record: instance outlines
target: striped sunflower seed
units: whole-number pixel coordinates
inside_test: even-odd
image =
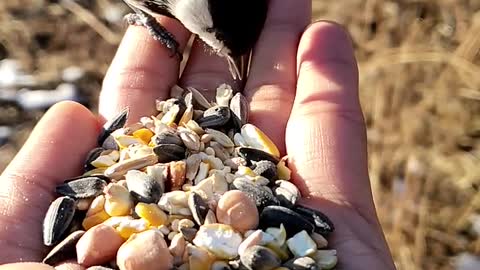
[[[52,202],[48,209],[43,222],[43,241],[46,246],[52,246],[56,244],[62,240],[62,235],[66,232],[72,221],[75,213],[76,206],[76,202],[71,198],[64,196],[58,198]]]
[[[75,199],[79,199],[90,198],[100,195],[105,187],[106,187],[107,183],[102,177],[94,176],[89,176],[70,181],[56,187],[56,192],[61,195],[70,197]]]
[[[107,138],[108,137],[115,131],[119,129],[124,127],[127,121],[129,112],[129,108],[123,110],[112,119],[104,124],[100,133],[97,139],[98,145],[102,145]]]

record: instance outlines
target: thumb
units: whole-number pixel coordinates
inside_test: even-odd
[[[0,263],[24,261],[37,261],[42,258],[44,249],[42,242],[42,222],[49,204],[53,198],[55,186],[65,179],[78,175],[81,171],[81,166],[88,151],[95,146],[99,127],[96,117],[84,107],[79,104],[71,102],[62,102],[52,107],[43,117],[32,132],[28,140],[0,177],[0,250],[2,254],[0,258]]]

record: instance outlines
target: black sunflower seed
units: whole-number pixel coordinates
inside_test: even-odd
[[[252,270],[271,270],[276,268],[280,266],[281,262],[280,260],[273,251],[265,247],[257,245],[255,245],[246,249],[244,253],[240,257],[242,263],[247,269]]]
[[[90,163],[92,162],[98,158],[103,151],[105,151],[105,149],[101,147],[98,147],[93,149],[88,153],[84,163],[84,171],[88,171],[94,169],[95,167]]]
[[[203,116],[199,119],[198,120],[198,124],[203,128],[218,128],[223,126],[229,122],[230,118],[230,110],[228,107],[224,106],[215,106],[211,108],[210,108],[205,111],[204,110]]]
[[[158,162],[160,163],[164,163],[172,161],[180,160],[185,158],[185,149],[182,147],[175,144],[160,144],[153,148],[154,153],[158,156]]]
[[[272,205],[279,205],[278,199],[276,198],[268,187],[264,186],[257,185],[251,182],[250,180],[242,178],[238,178],[233,181],[232,186],[236,189],[240,190],[255,201],[257,208],[261,211],[265,207]]]
[[[197,224],[201,226],[205,222],[205,218],[209,210],[209,208],[207,204],[203,199],[201,196],[194,192],[191,192],[188,198],[188,205],[193,217]]]
[[[83,177],[63,184],[56,187],[56,192],[61,195],[66,196],[77,199],[89,198],[97,196],[101,194],[103,190],[107,183],[102,177],[92,176],[86,176],[88,177]]]
[[[335,230],[333,222],[323,213],[317,210],[302,206],[298,205],[296,205],[293,209],[295,212],[301,215],[312,223],[313,223],[315,228],[314,227],[315,232],[316,232],[325,236],[329,234]]]
[[[253,168],[254,166],[253,171],[257,174],[266,178],[270,180],[271,183],[278,179],[277,169],[276,164],[268,160],[263,160],[258,162],[254,163]]]
[[[248,165],[252,165],[253,162],[258,162],[263,160],[267,160],[273,162],[274,164],[278,164],[279,160],[279,159],[275,157],[268,153],[258,149],[246,147],[240,147],[238,150],[239,155],[244,158],[247,162]]]
[[[45,257],[42,262],[53,266],[64,261],[76,258],[76,252],[75,248],[78,241],[85,232],[86,231],[80,230],[72,233],[68,236],[62,241],[53,248]]]
[[[127,187],[131,194],[138,202],[149,203],[158,203],[159,200],[163,192],[162,188],[158,182],[145,173],[137,170],[130,170],[125,176]]]
[[[60,197],[53,201],[48,209],[43,222],[43,241],[46,246],[52,246],[56,244],[61,240],[63,235],[70,225],[75,214],[76,202],[71,198],[64,196],[65,197]]]
[[[239,92],[233,96],[230,102],[231,116],[232,119],[236,129],[239,131],[241,127],[247,123],[248,119],[249,112],[249,108],[248,103],[245,97]]]
[[[168,130],[160,133],[155,136],[154,141],[156,145],[169,144],[173,144],[181,147],[184,145],[182,140],[178,134],[173,131]]]
[[[116,130],[124,127],[126,122],[127,122],[129,111],[128,107],[122,111],[112,119],[111,120],[106,122],[102,128],[102,129],[97,139],[98,145],[101,146],[105,140],[110,134]]]
[[[282,206],[275,206],[271,205],[264,208],[260,215],[260,220],[259,224],[261,229],[265,229],[269,227],[277,227],[281,224],[283,224],[288,236],[290,237],[303,230],[310,234],[314,231],[314,227],[313,223],[301,215],[297,213],[292,210]]]

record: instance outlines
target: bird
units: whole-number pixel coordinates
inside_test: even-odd
[[[182,60],[182,55],[179,49],[179,44],[173,35],[153,17],[157,15],[162,15],[176,19],[188,30],[199,37],[216,54],[225,58],[228,63],[229,70],[234,80],[242,80],[246,75],[251,52],[258,39],[266,21],[268,6],[268,0],[123,0],[134,12],[125,16],[128,24],[144,26],[149,32],[151,36],[172,51],[172,56],[176,55]]]

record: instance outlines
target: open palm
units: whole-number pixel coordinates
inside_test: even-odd
[[[273,139],[283,154],[288,154],[294,181],[300,188],[304,197],[301,203],[325,212],[337,226],[330,243],[338,251],[339,261],[337,269],[395,269],[376,216],[368,176],[365,127],[358,99],[358,82],[357,69],[351,42],[343,29],[334,23],[318,22],[309,26],[311,18],[311,0],[286,1],[282,0],[271,0],[269,13],[264,30],[255,49],[249,78],[243,93],[250,102],[250,121],[259,127]],[[66,178],[79,175],[84,156],[95,145],[100,123],[92,113],[77,103],[65,102],[52,107],[39,123],[25,145],[0,178],[0,263],[40,261],[45,254],[41,238],[41,223],[45,212],[54,195],[54,186]],[[226,61],[209,53],[202,42],[195,41],[185,70],[178,82],[179,63],[162,45],[150,38],[146,30],[140,27],[129,27],[106,77],[100,99],[100,112],[103,117],[110,118],[127,105],[131,108],[130,120],[153,113],[153,101],[157,98],[167,98],[171,85],[191,86],[201,89],[214,89],[221,83],[232,82]],[[174,34],[183,49],[190,35],[179,22],[168,18],[160,18],[161,23]],[[5,265],[1,269],[25,269],[25,265]],[[28,269],[49,269],[48,265],[31,265]],[[213,97],[214,92],[205,92],[206,96]]]

